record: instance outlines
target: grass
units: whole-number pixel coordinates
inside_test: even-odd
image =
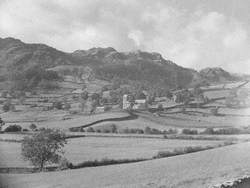
[[[223,143],[223,141],[191,140],[177,140],[171,139],[171,140],[159,138],[143,138],[103,137],[83,137],[81,138],[68,139],[68,143],[65,147],[65,156],[68,160],[74,164],[79,163],[83,161],[93,161],[97,160],[99,161],[105,158],[116,160],[121,160],[126,159],[131,160],[138,159],[151,158],[155,155],[160,151],[171,151],[177,148],[183,147],[210,146],[216,146]],[[29,166],[28,162],[22,160],[21,155],[21,144],[12,142],[11,143],[5,142],[0,142],[0,149],[1,153],[0,158],[1,162],[0,167],[22,167]]]
[[[108,186],[111,187],[122,187],[126,188],[133,187],[160,187],[175,187],[180,188],[187,187],[191,188],[204,187],[210,187],[220,182],[224,182],[235,177],[242,177],[250,168],[250,143],[244,143],[220,148],[201,152],[191,153],[187,155],[180,155],[175,157],[165,158],[137,163],[126,164],[106,166],[95,168],[85,168],[67,171],[33,174],[0,174],[0,178],[4,179],[6,183],[3,185],[15,188],[50,187],[71,187],[96,188]]]

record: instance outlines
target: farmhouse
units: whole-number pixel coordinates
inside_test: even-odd
[[[146,109],[147,107],[147,103],[146,99],[139,99],[135,100],[134,104],[133,109]]]
[[[126,95],[123,96],[123,109],[130,109],[128,108],[137,109],[146,109],[147,107],[147,100],[145,99],[137,99],[133,101],[132,101],[128,99],[132,96],[126,94]]]

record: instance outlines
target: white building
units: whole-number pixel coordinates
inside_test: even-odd
[[[123,95],[123,109],[129,109],[130,105],[130,102],[128,100],[128,95]]]

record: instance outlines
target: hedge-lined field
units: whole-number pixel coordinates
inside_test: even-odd
[[[105,158],[112,159],[128,159],[147,158],[151,158],[156,155],[160,151],[171,151],[177,148],[182,148],[190,146],[193,147],[199,146],[201,147],[212,146],[216,146],[223,143],[223,141],[213,141],[191,140],[175,140],[173,139],[169,140],[165,139],[149,138],[132,138],[110,137],[85,137],[81,138],[68,139],[68,143],[65,147],[65,157],[71,162],[76,164],[82,162],[86,161],[101,160]],[[28,162],[24,162],[21,157],[21,144],[19,143],[0,142],[0,149],[1,153],[0,158],[2,167],[24,167],[28,165]]]

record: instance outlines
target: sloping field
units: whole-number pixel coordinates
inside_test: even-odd
[[[243,143],[241,144],[195,153],[168,158],[129,164],[118,165],[89,168],[56,172],[33,174],[18,175],[10,174],[1,174],[0,178],[5,181],[2,183],[10,187],[17,188],[41,187],[45,188],[50,187],[74,187],[99,188],[103,187],[116,188],[116,187],[129,188],[160,188],[158,187],[167,188],[171,187],[178,188],[205,188],[218,183],[246,174],[250,173],[250,143]]]
[[[160,117],[152,115],[153,114],[142,112],[144,113],[137,113],[138,116],[142,118],[149,121],[159,124],[165,125],[166,127],[185,128],[203,128],[212,127],[216,128],[231,127],[235,127],[248,126],[250,121],[249,109],[242,109],[238,110],[234,109],[233,110],[227,109],[221,109],[218,111],[224,114],[220,116],[215,116],[209,115],[209,110],[199,109],[200,110],[191,109],[187,109],[187,111],[185,114],[181,113],[169,113],[161,114],[161,116]]]
[[[54,128],[67,129],[71,127],[75,127],[91,123],[99,120],[111,118],[116,118],[125,117],[129,116],[129,114],[125,112],[110,112],[98,114],[88,115],[69,115],[64,111],[47,111],[43,112],[33,111],[34,112],[31,111],[27,112],[10,112],[2,114],[1,117],[7,122],[5,126],[8,126],[8,124],[15,124],[13,123],[20,125],[24,128],[28,128],[29,127],[31,123],[36,123],[37,127]],[[70,118],[65,120],[62,119],[66,116]]]
[[[199,146],[203,147],[210,146],[216,146],[223,143],[223,141],[212,141],[190,140],[172,140],[152,138],[125,138],[111,137],[107,138],[103,137],[84,137],[86,138],[71,139],[64,149],[66,150],[65,157],[70,161],[74,163],[78,163],[83,161],[92,160],[100,160],[105,158],[114,159],[127,159],[146,158],[150,158],[156,155],[160,151],[171,151],[177,148],[181,148],[189,146]]]
[[[45,122],[40,122],[36,125],[39,127],[58,128],[63,129],[67,129],[71,127],[76,127],[84,125],[97,121],[110,118],[120,118],[129,116],[129,114],[125,112],[108,112],[106,113],[97,114],[91,115],[84,115],[70,119],[66,120],[61,120]]]
[[[147,127],[155,128],[161,130],[166,130],[170,128],[169,126],[162,124],[160,124],[156,122],[149,121],[143,118],[138,117],[140,118],[132,120],[125,121],[109,122],[107,122],[99,123],[95,125],[92,126],[98,129],[102,127],[108,126],[112,124],[114,124],[116,125],[118,130],[121,129],[121,130],[127,128],[131,128],[129,129],[136,128],[144,130]]]
[[[126,159],[147,158],[151,158],[156,155],[160,151],[171,151],[177,148],[181,148],[189,146],[199,146],[203,147],[208,146],[216,146],[223,143],[223,141],[210,141],[188,140],[171,140],[156,138],[132,138],[110,137],[85,137],[81,138],[69,139],[68,143],[65,147],[65,157],[71,162],[75,164],[90,160],[101,160],[105,158],[112,159]],[[21,155],[21,144],[19,143],[0,142],[0,160],[1,162],[0,167],[22,167],[29,166],[29,163],[22,160]]]

